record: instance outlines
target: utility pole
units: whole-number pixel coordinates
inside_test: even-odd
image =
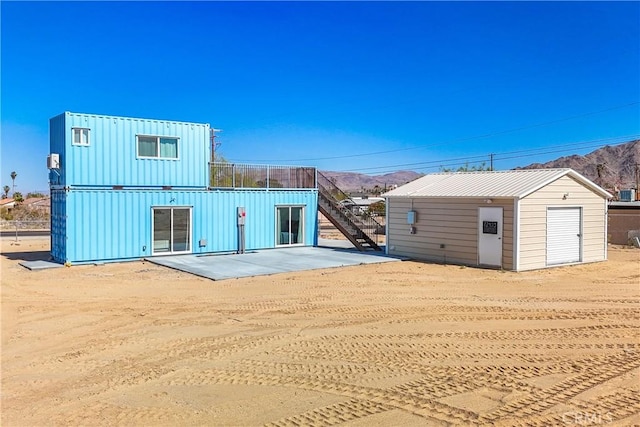
[[[636,201],[640,200],[640,190],[640,163],[636,163]]]
[[[210,131],[211,154],[211,164],[215,163],[215,151],[220,145],[220,143],[216,143],[215,140],[216,136],[215,132],[222,132],[222,129],[211,128]]]
[[[210,161],[209,170],[209,185],[214,186],[217,181],[217,173],[215,165],[216,160],[215,156],[215,152],[217,148],[220,144],[215,142],[216,132],[221,132],[221,129],[217,129],[212,127],[210,130],[211,157]]]
[[[493,171],[494,169],[494,154],[492,153],[489,154],[490,160],[490,169],[488,170]]]

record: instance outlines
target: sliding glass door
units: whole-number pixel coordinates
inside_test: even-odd
[[[191,253],[191,208],[153,208],[153,213],[152,217],[153,221],[153,249],[152,254],[166,254],[187,253]]]
[[[282,206],[276,208],[276,246],[303,244],[304,242],[304,207],[300,206]]]

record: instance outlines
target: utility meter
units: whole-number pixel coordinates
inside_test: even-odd
[[[237,210],[237,225],[245,225],[246,215],[245,208],[243,207],[238,207]]]

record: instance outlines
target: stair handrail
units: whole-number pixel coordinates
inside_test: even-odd
[[[375,234],[380,234],[384,228],[374,217],[370,216],[365,220],[356,214],[349,208],[340,203],[343,200],[350,200],[350,197],[345,193],[327,177],[319,171],[317,171],[317,180],[318,190],[332,206],[333,208],[342,213],[345,218],[357,229],[375,244]],[[365,229],[373,229],[373,232],[368,233]]]

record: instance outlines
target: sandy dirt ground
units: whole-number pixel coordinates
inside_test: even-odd
[[[610,248],[609,262],[523,273],[514,273],[421,263],[410,261],[292,273],[215,282],[140,261],[96,266],[92,265],[31,272],[18,265],[19,260],[41,258],[49,249],[47,240],[25,239],[18,245],[3,240],[1,261],[2,355],[1,426],[66,425],[233,425],[308,426],[487,425],[640,425],[640,250]]]

